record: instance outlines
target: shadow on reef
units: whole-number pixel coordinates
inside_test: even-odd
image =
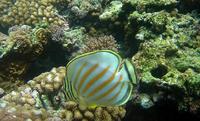
[[[200,8],[200,1],[198,0],[180,0],[180,2],[179,7],[180,5],[179,9],[185,12],[190,11],[197,9],[199,12]]]
[[[49,42],[43,54],[43,55],[40,56],[36,61],[31,64],[29,70],[28,68],[27,73],[25,77],[25,80],[29,80],[35,77],[44,72],[49,71],[54,67],[65,66],[66,64],[66,62],[68,57],[65,56],[70,55],[70,53],[68,53],[62,49],[62,47],[58,44],[53,42]]]
[[[199,121],[200,119],[200,117],[197,113],[197,115],[192,114],[188,112],[181,112],[177,110],[178,108],[177,103],[171,100],[163,100],[159,102],[155,104],[156,105],[148,109],[145,109],[138,106],[135,106],[127,105],[127,112],[125,118],[124,117],[123,121],[177,121],[181,120],[194,121]]]

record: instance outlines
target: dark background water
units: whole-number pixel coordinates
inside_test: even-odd
[[[190,112],[182,112],[178,111],[177,103],[173,102],[175,101],[171,101],[167,100],[169,101],[163,101],[159,103],[161,104],[157,104],[151,108],[147,110],[140,107],[131,107],[133,108],[127,107],[127,110],[128,108],[125,118],[122,120],[125,121],[200,121],[200,115],[197,114],[197,115],[189,113]]]

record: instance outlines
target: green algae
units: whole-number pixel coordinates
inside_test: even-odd
[[[177,4],[177,0],[123,0],[124,2],[129,3],[134,7],[141,8],[153,8],[156,9],[154,7],[169,6],[175,6],[173,5]]]
[[[109,19],[113,21],[114,21],[118,18],[121,11],[122,11],[122,7],[123,5],[121,1],[112,1],[110,4],[110,6],[106,8],[105,9],[104,11],[99,17],[100,20],[109,20]]]

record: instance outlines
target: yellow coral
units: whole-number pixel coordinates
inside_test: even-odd
[[[36,89],[37,90],[41,93],[46,93],[44,94],[52,93],[57,91],[61,88],[62,84],[65,74],[65,69],[64,67],[60,67],[58,68],[54,68],[49,72],[43,73],[37,77],[34,78],[32,82],[31,80],[29,83],[31,87]]]
[[[2,25],[6,25],[5,24],[9,26],[23,24],[30,25],[34,25],[38,23],[42,23],[43,22],[51,24],[51,23],[55,24],[60,25],[64,23],[64,19],[58,15],[58,13],[54,6],[54,4],[64,1],[65,0],[17,0],[14,2],[11,1],[13,0],[1,0],[0,3],[0,22]]]

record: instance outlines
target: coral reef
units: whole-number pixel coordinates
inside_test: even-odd
[[[51,31],[51,36],[52,42],[61,45],[62,49],[68,53],[71,53],[73,57],[79,54],[90,52],[96,50],[100,50],[105,49],[112,50],[116,52],[119,52],[119,45],[115,39],[112,35],[108,36],[108,35],[94,33],[90,34],[86,34],[86,31],[84,27],[78,28],[68,28],[68,25],[66,24],[63,26],[50,26],[49,29],[50,33]]]
[[[71,28],[69,29],[66,24],[65,26],[60,26],[62,27],[58,26],[50,26],[49,29],[51,31],[52,41],[61,45],[63,49],[64,50],[68,52],[68,53],[72,53],[75,52],[81,48],[84,42],[86,37],[86,33],[85,33],[86,31],[84,27],[76,28]]]
[[[58,120],[62,120],[73,121],[77,120],[84,121],[94,121],[92,120],[99,121],[103,120],[110,121],[121,120],[125,115],[126,110],[122,107],[100,107],[92,108],[81,105],[72,101],[66,101],[64,97],[58,93],[55,95],[50,95],[56,90],[60,90],[61,86],[55,86],[50,89],[48,88],[55,84],[62,85],[62,81],[64,80],[65,70],[63,66],[58,68],[54,68],[49,72],[44,73],[33,79],[28,82],[28,85],[21,86],[16,90],[4,96],[0,101],[0,118],[4,120],[30,120],[44,120],[46,121],[55,119]],[[46,86],[43,87],[44,82]],[[18,110],[22,110],[19,113]],[[62,94],[62,90],[60,93]]]
[[[22,81],[18,81],[21,80],[26,72],[31,61],[35,60],[38,56],[42,54],[44,47],[47,43],[48,37],[48,31],[42,28],[37,28],[33,29],[32,30],[30,26],[22,25],[24,26],[16,26],[12,27],[9,31],[9,36],[1,36],[0,47],[0,69],[1,67],[0,74],[0,83],[1,81],[0,87],[6,90],[11,90],[16,86],[24,82]]]
[[[122,0],[126,3],[131,3],[131,5],[137,8],[145,8],[145,9],[142,9],[145,10],[146,8],[147,11],[147,8],[151,7],[152,8],[156,6],[158,7],[165,6],[165,7],[169,5],[172,6],[170,5],[174,5],[179,1],[175,0]],[[154,9],[156,9],[155,7]],[[136,9],[138,10],[140,9]]]
[[[77,55],[95,50],[108,49],[118,52],[125,58],[131,58],[136,68],[140,82],[137,91],[133,93],[133,99],[126,106],[127,112],[124,120],[150,120],[154,121],[167,118],[160,116],[160,110],[159,105],[164,111],[166,117],[174,117],[177,113],[180,118],[180,113],[185,112],[199,117],[200,109],[200,104],[199,102],[200,94],[200,23],[199,8],[200,4],[199,0],[82,0],[0,0],[0,7],[0,83],[0,118],[3,120],[42,120],[46,121],[61,120],[97,120],[120,120],[125,116],[125,111],[124,107],[100,107],[94,108],[85,107],[72,101],[65,100],[62,93],[62,85],[65,74],[65,67],[58,67],[65,65],[68,60]],[[34,63],[29,71],[35,75],[42,74],[28,81],[24,86],[20,86],[23,82],[23,78],[32,63]],[[6,35],[6,28],[14,25],[22,25],[13,27],[8,30],[9,35]],[[12,89],[15,90],[8,94],[4,93]],[[52,68],[51,72],[45,72]],[[168,109],[170,112],[170,116],[168,114]],[[152,120],[149,116],[153,116]],[[27,24],[28,26],[22,24]]]
[[[8,25],[6,26],[19,25],[25,25],[23,24],[30,25],[35,25],[38,23],[42,23],[42,22],[51,24],[61,25],[65,21],[58,13],[54,5],[58,3],[64,2],[64,0],[14,0],[16,1],[10,0],[1,0],[0,3],[0,24],[3,26]]]
[[[176,100],[180,107],[179,109],[185,110],[185,108],[182,104],[182,101],[184,101],[184,97],[199,97],[199,85],[200,83],[199,78],[200,62],[198,61],[200,58],[199,53],[199,49],[200,45],[198,29],[195,29],[198,24],[199,20],[192,16],[196,16],[194,14],[190,14],[184,15],[177,12],[170,13],[162,10],[157,12],[149,13],[144,12],[140,13],[136,11],[130,14],[129,19],[132,22],[137,22],[139,25],[139,29],[135,35],[135,39],[141,43],[138,52],[134,55],[132,59],[139,71],[141,76],[141,85],[142,90],[146,93],[150,93],[151,97],[156,99],[161,97],[166,94],[168,99]],[[156,95],[159,91],[163,93],[162,95]],[[154,91],[148,92],[151,88],[154,88]],[[143,89],[148,87],[150,89]]]

